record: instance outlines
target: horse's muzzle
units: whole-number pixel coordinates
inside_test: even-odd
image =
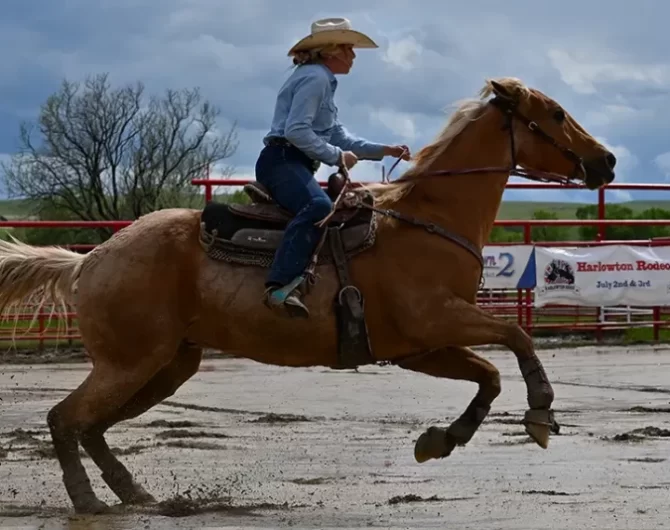
[[[583,165],[586,172],[585,183],[589,189],[594,190],[606,185],[610,183],[614,180],[615,176],[614,168],[616,164],[616,156],[608,151],[607,154],[598,158],[585,161]]]

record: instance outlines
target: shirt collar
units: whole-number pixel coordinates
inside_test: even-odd
[[[326,72],[329,78],[330,82],[333,92],[335,91],[338,85],[338,81],[332,71],[326,66],[322,64],[319,64]]]

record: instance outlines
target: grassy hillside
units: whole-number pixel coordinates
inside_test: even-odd
[[[0,215],[1,215],[8,219],[19,219],[26,218],[29,214],[30,210],[28,201],[20,200],[0,200]]]
[[[576,209],[584,205],[577,203],[546,202],[512,201],[504,201],[501,206],[497,219],[530,219],[534,211],[539,209],[555,211],[560,219],[576,219]],[[25,219],[29,214],[30,209],[27,201],[15,200],[0,200],[0,214],[8,219]],[[670,210],[670,201],[633,201],[624,203],[618,203],[629,207],[635,212],[637,212],[654,207]]]
[[[530,219],[534,211],[539,209],[556,212],[559,219],[576,219],[576,210],[585,204],[575,203],[545,202],[508,201],[503,201],[498,215],[498,219],[510,220],[513,219]],[[643,211],[650,208],[659,208],[670,210],[670,201],[633,201],[620,203],[616,203],[628,207],[635,213]]]

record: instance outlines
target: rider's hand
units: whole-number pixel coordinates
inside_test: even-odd
[[[358,162],[358,158],[353,152],[349,151],[344,151],[342,154],[341,164],[347,168],[345,169],[351,169]]]
[[[386,146],[384,152],[385,156],[392,156],[396,158],[402,158],[402,160],[409,161],[411,157],[410,150],[408,146],[404,145],[395,145],[393,146]]]

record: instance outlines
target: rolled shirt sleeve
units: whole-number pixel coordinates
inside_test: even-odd
[[[385,144],[381,144],[368,141],[362,138],[357,137],[348,132],[346,128],[338,121],[332,131],[330,141],[333,145],[337,146],[346,151],[352,151],[358,157],[373,160],[379,160],[383,159],[384,155]]]

